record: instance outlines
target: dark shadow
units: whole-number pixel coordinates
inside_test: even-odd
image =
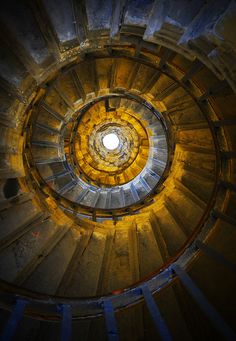
[[[3,191],[6,199],[10,198],[17,195],[18,192],[20,187],[18,182],[17,178],[11,178],[7,180],[3,188]]]

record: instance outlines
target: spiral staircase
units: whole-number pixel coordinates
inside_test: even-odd
[[[1,2],[0,21],[0,108],[1,152],[0,177],[0,340],[12,340],[236,340],[235,288],[236,284],[236,193],[236,116],[234,112],[236,106],[235,31],[236,1],[138,0],[70,0],[9,1]],[[108,134],[115,134],[120,142],[115,149],[106,149],[103,140]]]

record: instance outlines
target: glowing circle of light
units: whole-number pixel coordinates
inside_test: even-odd
[[[115,150],[119,145],[120,141],[117,135],[113,133],[108,133],[110,134],[105,135],[102,140],[104,147],[109,150]]]

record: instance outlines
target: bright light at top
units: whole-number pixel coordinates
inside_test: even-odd
[[[117,135],[113,133],[112,133],[105,135],[103,138],[103,145],[104,145],[106,149],[111,150],[113,150],[117,148],[119,144],[119,139]]]

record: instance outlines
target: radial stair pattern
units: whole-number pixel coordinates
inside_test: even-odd
[[[9,0],[1,2],[0,21],[0,233],[0,340],[40,341],[73,340],[138,340],[236,340],[236,209],[236,39],[236,4],[234,0],[168,0]],[[112,134],[118,143],[109,149],[104,141]]]

